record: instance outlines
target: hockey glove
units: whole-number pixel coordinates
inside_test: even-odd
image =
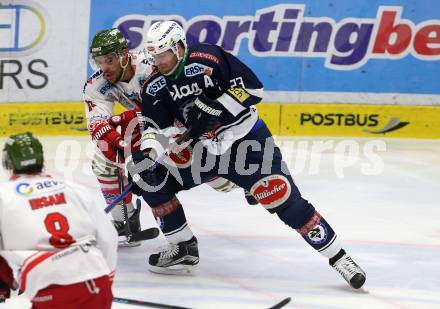
[[[139,151],[140,145],[141,130],[140,129],[139,118],[141,117],[141,113],[139,109],[134,110],[126,111],[118,115],[110,117],[108,121],[111,126],[115,127],[120,126],[121,128],[121,135],[123,139],[127,144],[131,145],[131,151],[134,152]]]
[[[208,98],[206,95],[202,94],[194,100],[194,105],[191,109],[188,114],[187,121],[188,127],[191,127],[190,138],[195,139],[200,138],[202,135],[211,131],[216,127],[218,119],[224,110],[222,104],[215,100]]]
[[[5,301],[6,299],[10,297],[11,288],[13,290],[17,289],[17,286],[15,282],[13,277],[12,270],[4,258],[0,256],[0,303]]]
[[[102,121],[94,126],[93,130],[91,134],[93,140],[97,142],[97,145],[106,158],[113,162],[117,161],[116,160],[116,152],[115,148],[119,148],[123,151],[126,144],[119,133],[106,121]]]
[[[148,191],[148,187],[155,187],[159,186],[163,181],[167,175],[168,170],[161,164],[158,164],[155,168],[151,170],[150,167],[154,164],[154,160],[150,158],[148,154],[142,151],[138,151],[140,152],[133,153],[130,161],[127,162],[127,169],[129,174],[128,181],[133,184],[132,191],[135,195],[141,196],[144,192]],[[149,186],[145,186],[145,184]]]

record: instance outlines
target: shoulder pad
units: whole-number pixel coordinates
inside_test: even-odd
[[[104,97],[108,95],[108,91],[114,86],[111,84],[106,80],[101,71],[101,73],[87,80],[84,86],[83,93],[92,97],[100,97],[104,96]]]
[[[84,85],[83,89],[83,93],[85,93],[85,92],[87,85],[92,84],[94,79],[103,73],[101,70],[97,70],[99,71],[95,71],[92,75],[88,77]]]

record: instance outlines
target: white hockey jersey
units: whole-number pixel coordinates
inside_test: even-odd
[[[109,83],[104,77],[102,71],[95,72],[87,81],[84,86],[83,93],[83,98],[85,105],[85,109],[87,121],[87,127],[91,133],[96,124],[114,115],[114,108],[115,102],[118,102],[128,110],[134,109],[141,106],[140,90],[146,79],[152,71],[152,67],[144,53],[130,53],[131,57],[131,64],[135,73],[134,76],[128,83],[120,81],[114,84]]]
[[[38,291],[52,284],[66,285],[84,281],[106,275],[112,275],[116,265],[117,244],[118,236],[111,222],[102,209],[105,202],[101,196],[80,185],[67,183],[61,179],[41,174],[34,176],[25,176],[0,184],[0,254],[5,258],[12,269],[21,289],[32,299]]]

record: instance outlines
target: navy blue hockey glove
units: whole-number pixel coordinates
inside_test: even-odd
[[[187,126],[191,127],[190,134],[190,138],[195,139],[200,138],[204,134],[211,131],[216,127],[218,119],[224,110],[222,104],[215,100],[209,98],[203,94],[198,96],[194,102],[194,105],[191,109],[188,114],[187,121]]]
[[[168,171],[163,165],[159,164],[152,170],[149,168],[156,162],[150,158],[144,151],[140,151],[132,154],[132,159],[127,162],[128,178],[129,183],[133,183],[132,192],[136,195],[141,196],[144,192],[148,191],[148,187],[144,185],[146,184],[150,187],[156,187],[160,185],[166,176]]]

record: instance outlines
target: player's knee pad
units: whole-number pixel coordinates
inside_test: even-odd
[[[299,198],[290,200],[284,205],[278,209],[276,209],[276,213],[281,220],[287,225],[295,229],[301,228],[306,223],[309,221],[316,209],[306,200],[301,197]]]
[[[221,177],[217,177],[207,182],[205,183],[217,191],[225,193],[227,193],[239,187],[236,184],[229,180]]]

